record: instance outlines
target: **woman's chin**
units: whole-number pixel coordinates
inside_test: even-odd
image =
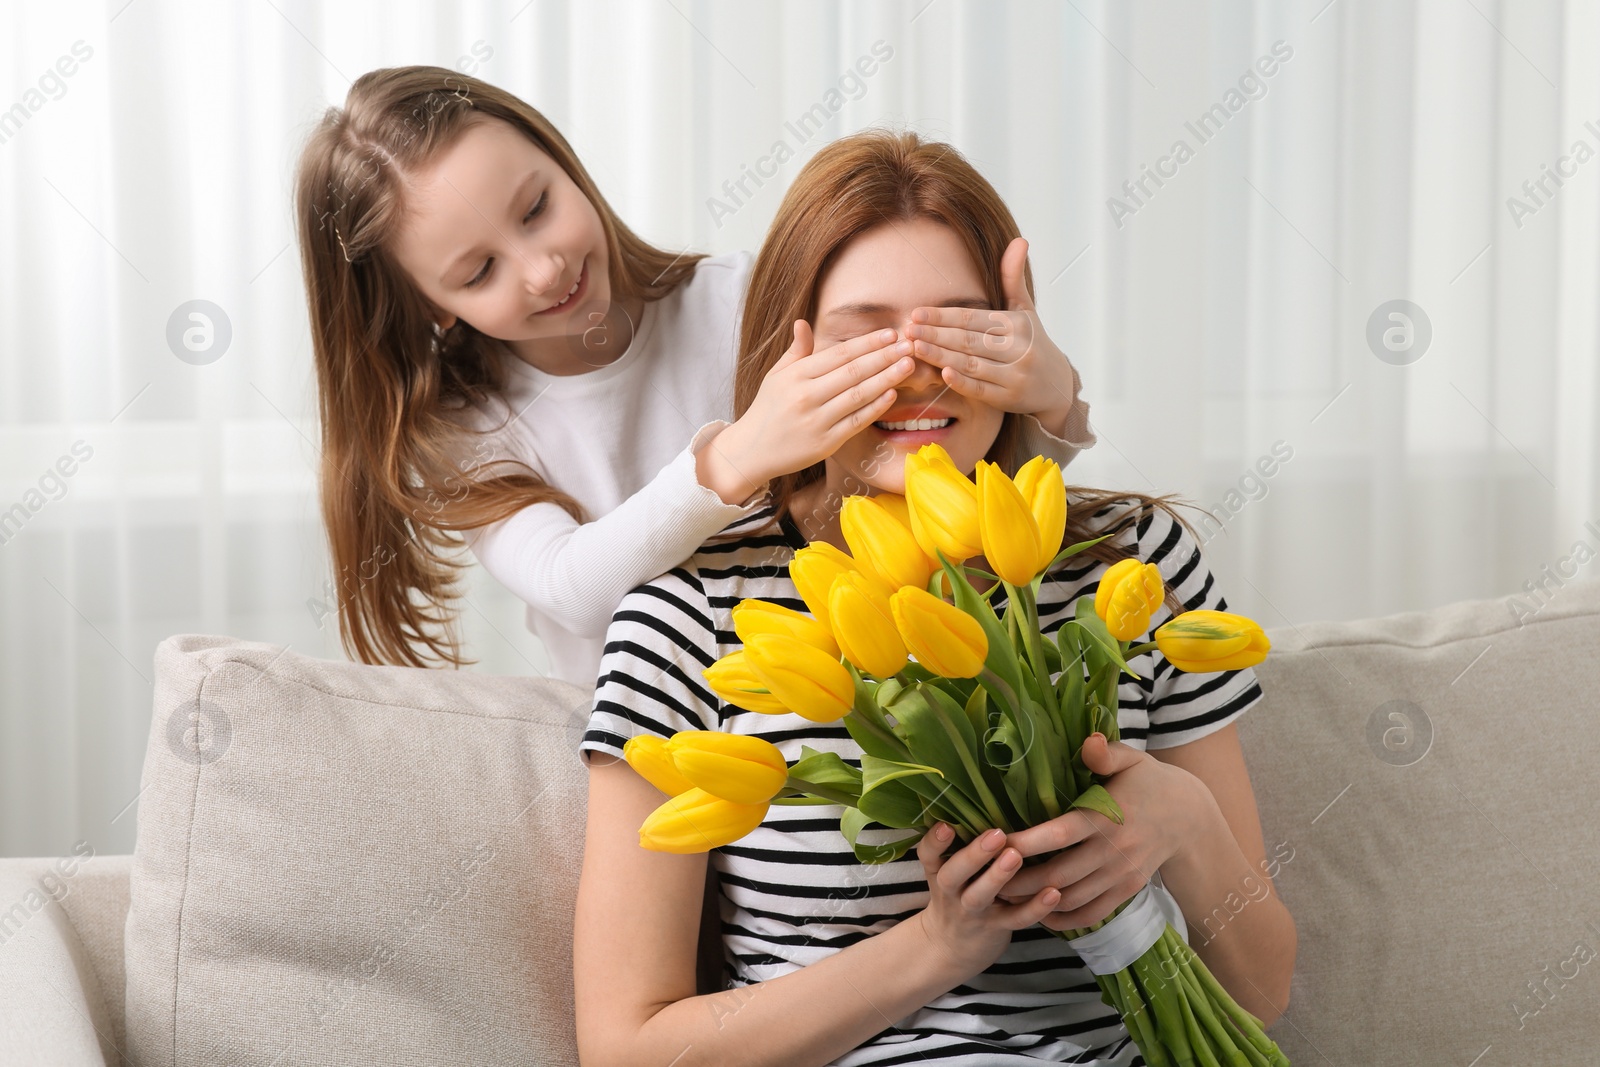
[[[843,459],[837,453],[827,461],[829,470],[826,479],[830,484],[841,487],[840,491],[845,495],[904,494],[904,456],[898,454],[884,459],[877,453],[855,459]]]

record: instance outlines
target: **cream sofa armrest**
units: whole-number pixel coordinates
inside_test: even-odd
[[[71,921],[57,899],[65,887],[57,875],[57,858],[4,858],[0,860],[0,1063],[71,1067],[103,1067],[120,1063],[95,974]]]

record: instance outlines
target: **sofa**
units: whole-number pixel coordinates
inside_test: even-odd
[[[318,661],[271,644],[180,634],[157,646],[154,712],[141,785],[135,854],[0,859],[0,1064],[77,1065],[577,1063],[572,1023],[571,916],[582,855],[586,774],[575,752],[586,721],[588,693],[559,681]],[[1382,618],[1269,627],[1274,651],[1258,671],[1267,698],[1239,721],[1277,888],[1298,922],[1299,951],[1289,1010],[1269,1031],[1296,1064],[1564,1065],[1600,1063],[1600,836],[1600,712],[1590,671],[1600,648],[1600,583],[1574,582],[1528,597],[1470,602]],[[1251,900],[1243,888],[1189,926],[1217,937]],[[706,914],[702,992],[720,991],[714,914]]]

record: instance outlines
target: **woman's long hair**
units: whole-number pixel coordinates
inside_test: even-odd
[[[924,218],[947,226],[961,239],[977,268],[991,308],[1006,308],[999,263],[1008,244],[1020,234],[1015,220],[995,189],[951,144],[922,140],[917,134],[873,129],[844,137],[821,148],[802,169],[786,193],[755,262],[745,298],[735,385],[735,415],[740,416],[751,406],[765,376],[787,350],[794,320],[814,321],[821,280],[839,251],[852,239],[875,226]],[[1194,533],[1166,497],[1068,486],[1069,510],[1063,545],[1119,531],[1154,508],[1161,508]],[[825,477],[821,461],[801,471],[777,477],[769,485],[776,516],[789,515],[795,493]],[[1027,457],[1017,456],[1018,416],[1007,412],[987,458],[1012,474]],[[1130,556],[1112,538],[1082,553],[1109,564]],[[1092,528],[1084,519],[1113,504],[1105,520]],[[1031,267],[1024,266],[1024,283],[1033,292]],[[1175,613],[1183,609],[1169,590],[1168,599]]]
[[[362,662],[420,666],[465,664],[454,631],[460,539],[450,533],[484,526],[538,502],[555,502],[581,521],[583,511],[572,497],[547,484],[521,462],[493,454],[481,436],[447,414],[452,409],[489,403],[504,389],[503,344],[461,321],[439,334],[428,302],[389,250],[405,214],[405,186],[474,124],[496,120],[508,123],[554,159],[594,205],[605,231],[613,300],[662,298],[691,276],[701,256],[668,253],[641,240],[612,210],[567,142],[543,115],[511,94],[476,78],[431,65],[372,70],[352,83],[343,108],[329,107],[303,149],[295,178],[295,211],[318,383],[321,436],[320,494],[335,575],[341,640],[347,654]],[[497,465],[504,473],[481,476]]]

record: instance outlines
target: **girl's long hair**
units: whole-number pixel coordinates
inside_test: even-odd
[[[978,270],[991,308],[1006,308],[999,263],[1009,243],[1021,234],[1012,214],[989,182],[950,144],[922,140],[916,133],[873,129],[844,137],[821,148],[805,165],[787,191],[754,264],[745,299],[735,383],[735,417],[749,409],[767,373],[788,348],[795,319],[814,322],[821,280],[840,249],[856,236],[876,226],[924,218],[948,226],[961,239]],[[1068,485],[1069,509],[1063,544],[1075,543],[1119,531],[1157,507],[1194,532],[1166,498]],[[769,487],[776,517],[790,513],[795,492],[824,478],[823,462],[772,480]],[[1018,416],[1007,412],[987,458],[1012,474],[1027,457],[1017,455]],[[1082,553],[1108,564],[1130,557],[1112,538]],[[1092,527],[1084,519],[1112,504],[1104,521]],[[1025,266],[1024,281],[1031,296],[1033,289],[1031,267]],[[1169,590],[1168,599],[1175,613],[1183,609]]]
[[[296,227],[308,299],[321,417],[320,495],[335,576],[341,641],[347,654],[362,662],[416,666],[465,665],[454,630],[460,538],[451,533],[487,525],[540,501],[556,503],[582,522],[583,511],[571,496],[546,483],[521,462],[495,454],[485,443],[500,426],[479,434],[448,414],[452,409],[489,403],[505,388],[504,345],[461,321],[439,334],[429,303],[389,251],[405,211],[405,186],[474,124],[496,120],[512,125],[557,162],[594,205],[606,234],[613,300],[662,298],[691,276],[701,256],[668,253],[640,239],[613,211],[563,136],[542,114],[511,94],[475,78],[437,66],[409,66],[368,71],[351,85],[343,108],[329,107],[302,150],[295,178]]]

